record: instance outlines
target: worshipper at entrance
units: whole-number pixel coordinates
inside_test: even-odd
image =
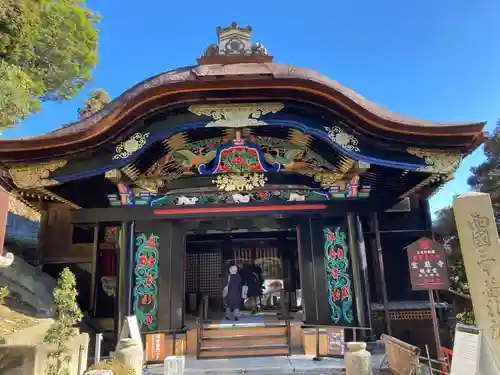
[[[243,294],[243,282],[236,265],[232,265],[229,270],[229,275],[227,276],[226,283],[223,290],[223,298],[225,299],[226,313],[226,320],[231,320],[233,319],[237,321],[239,320],[239,310],[242,302]]]
[[[258,266],[253,264],[245,268],[245,283],[248,288],[247,291],[247,297],[251,303],[252,307],[252,314],[256,314],[260,308],[260,301],[263,294],[263,288],[262,269]]]

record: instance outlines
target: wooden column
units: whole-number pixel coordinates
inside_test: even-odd
[[[389,304],[388,300],[386,280],[385,275],[385,271],[381,241],[378,217],[376,211],[373,215],[373,225],[375,233],[375,238],[377,254],[378,263],[381,281],[381,288],[382,300],[384,311],[384,317],[387,335],[392,335],[391,325],[389,313]]]
[[[153,314],[154,324],[148,326],[142,325],[141,329],[144,331],[169,330],[181,330],[184,325],[184,306],[185,256],[185,232],[180,221],[154,220],[156,221],[138,221],[136,228],[136,236],[144,235],[149,239],[152,235],[157,236],[158,246],[157,272],[156,285],[156,295],[152,296],[156,305],[156,310]],[[142,296],[134,295],[134,308],[140,308]],[[150,302],[147,297],[146,303]],[[135,264],[137,259],[134,259],[134,265]],[[147,305],[142,308],[147,309]]]
[[[371,316],[370,301],[366,291],[369,286],[367,282],[366,256],[364,254],[364,241],[362,242],[363,246],[363,255],[360,246],[358,229],[357,216],[355,213],[349,212],[346,218],[348,238],[348,243],[350,252],[353,278],[354,293],[356,305],[356,311],[359,325],[362,327],[371,327]]]
[[[367,257],[363,231],[362,222],[358,213],[356,216],[356,228],[358,248],[360,263],[360,275],[362,280],[363,290],[365,305],[366,325],[365,327],[369,328],[373,328],[373,320],[371,304],[370,288],[369,279]],[[369,341],[374,341],[376,337],[368,337]]]
[[[323,225],[321,218],[306,218],[300,221],[297,233],[299,252],[299,261],[302,295],[302,301],[304,312],[304,319],[306,324],[331,324],[330,313],[328,303],[328,291],[325,273],[325,258],[324,254]]]
[[[185,274],[185,232],[180,222],[174,221],[161,222],[160,236],[162,243],[159,264],[159,297],[158,320],[158,329],[163,330],[181,330],[184,326]]]
[[[4,243],[6,234],[6,230],[7,218],[9,207],[9,195],[7,191],[0,187],[0,256],[4,255],[3,254]]]
[[[115,328],[116,328],[115,332],[118,336],[119,330],[123,324],[126,316],[131,315],[132,302],[133,272],[133,262],[135,235],[134,231],[135,223],[130,221],[126,222],[122,222],[120,236],[118,263],[117,294],[116,302],[117,304],[116,309]]]

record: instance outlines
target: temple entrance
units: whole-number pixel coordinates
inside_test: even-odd
[[[275,315],[280,313],[284,310],[291,311],[298,308],[297,295],[300,288],[296,232],[294,228],[255,229],[235,229],[225,232],[219,231],[215,233],[189,233],[186,242],[186,312],[188,316],[196,316],[199,312],[198,308],[204,295],[208,300],[208,318],[217,320],[223,316],[225,306],[222,291],[231,266],[238,265],[238,271],[245,283],[253,277],[255,272],[259,273],[262,293],[259,297],[249,298],[242,302],[240,310],[243,316],[255,315],[256,306],[258,315]]]

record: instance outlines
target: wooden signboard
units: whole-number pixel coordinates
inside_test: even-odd
[[[445,250],[441,244],[427,238],[421,238],[408,246],[407,249],[412,289],[416,291],[423,290],[448,290],[450,286],[449,281]]]
[[[342,356],[344,355],[345,342],[344,337],[344,330],[339,328],[327,328],[327,355]]]
[[[453,357],[450,375],[474,375],[478,374],[481,342],[481,333],[477,328],[458,325],[455,332],[455,337],[453,349]]]
[[[146,335],[146,361],[162,361],[166,358],[165,337],[165,333],[152,333]]]

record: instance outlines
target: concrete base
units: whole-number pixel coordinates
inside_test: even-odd
[[[344,359],[340,358],[325,358],[320,361],[313,361],[313,356],[298,355],[294,355],[290,357],[272,357],[221,359],[215,359],[197,360],[191,357],[187,357],[186,362],[185,375],[232,375],[241,374],[264,375],[297,375],[301,374],[322,375],[345,375]],[[148,367],[144,374],[153,375],[163,375],[163,365],[153,365]],[[380,355],[373,355],[374,375],[383,374],[377,370],[383,357]]]

